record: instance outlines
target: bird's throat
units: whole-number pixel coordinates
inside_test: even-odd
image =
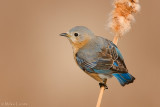
[[[89,39],[87,39],[81,42],[75,42],[77,43],[71,42],[73,49],[74,54],[76,54],[79,50],[80,49],[86,45],[88,43]]]

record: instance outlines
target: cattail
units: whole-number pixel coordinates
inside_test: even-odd
[[[109,23],[109,27],[112,31],[114,34],[114,36],[122,37],[123,35],[131,29],[131,23],[134,22],[134,16],[132,16],[140,10],[140,5],[138,3],[140,2],[137,0],[115,0],[114,3],[114,9],[111,14],[110,22]]]
[[[113,32],[115,37],[114,36],[113,42],[116,46],[118,42],[118,38],[121,37],[127,32],[131,29],[131,22],[135,21],[134,20],[134,16],[132,16],[140,10],[140,5],[138,4],[138,0],[115,0],[114,3],[114,10],[112,11],[110,19],[109,26]],[[100,107],[101,102],[103,93],[105,88],[106,87],[102,86],[100,92],[96,107]]]

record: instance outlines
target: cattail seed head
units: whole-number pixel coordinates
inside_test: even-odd
[[[133,15],[139,11],[140,9],[140,5],[138,3],[140,2],[137,0],[115,0],[114,3],[114,9],[111,14],[111,17],[109,23],[109,27],[112,31],[115,34],[113,35],[117,35],[121,37],[122,36],[126,33],[131,29],[131,23],[135,21],[133,20],[135,20]]]

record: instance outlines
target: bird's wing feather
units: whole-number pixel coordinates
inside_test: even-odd
[[[97,72],[95,71],[100,70],[104,72],[107,71],[107,73],[109,69],[115,72],[116,73],[124,73],[128,72],[127,68],[126,67],[122,56],[116,45],[111,42],[112,41],[107,40],[107,43],[108,45],[101,49],[101,50],[98,54],[97,60],[90,62],[89,62],[82,58],[78,56],[76,57],[78,65],[84,70],[86,70],[90,72]]]
[[[111,41],[110,40],[110,44],[115,47],[116,51],[117,55],[118,53],[118,57],[115,61],[114,59],[113,67],[112,65],[111,69],[112,70],[118,73],[127,73],[128,71],[124,62],[123,56],[122,55],[117,46]]]

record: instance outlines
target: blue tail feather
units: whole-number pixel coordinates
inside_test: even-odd
[[[111,74],[116,77],[122,86],[125,86],[127,84],[132,83],[135,79],[131,74],[127,73],[113,73],[115,74]]]

